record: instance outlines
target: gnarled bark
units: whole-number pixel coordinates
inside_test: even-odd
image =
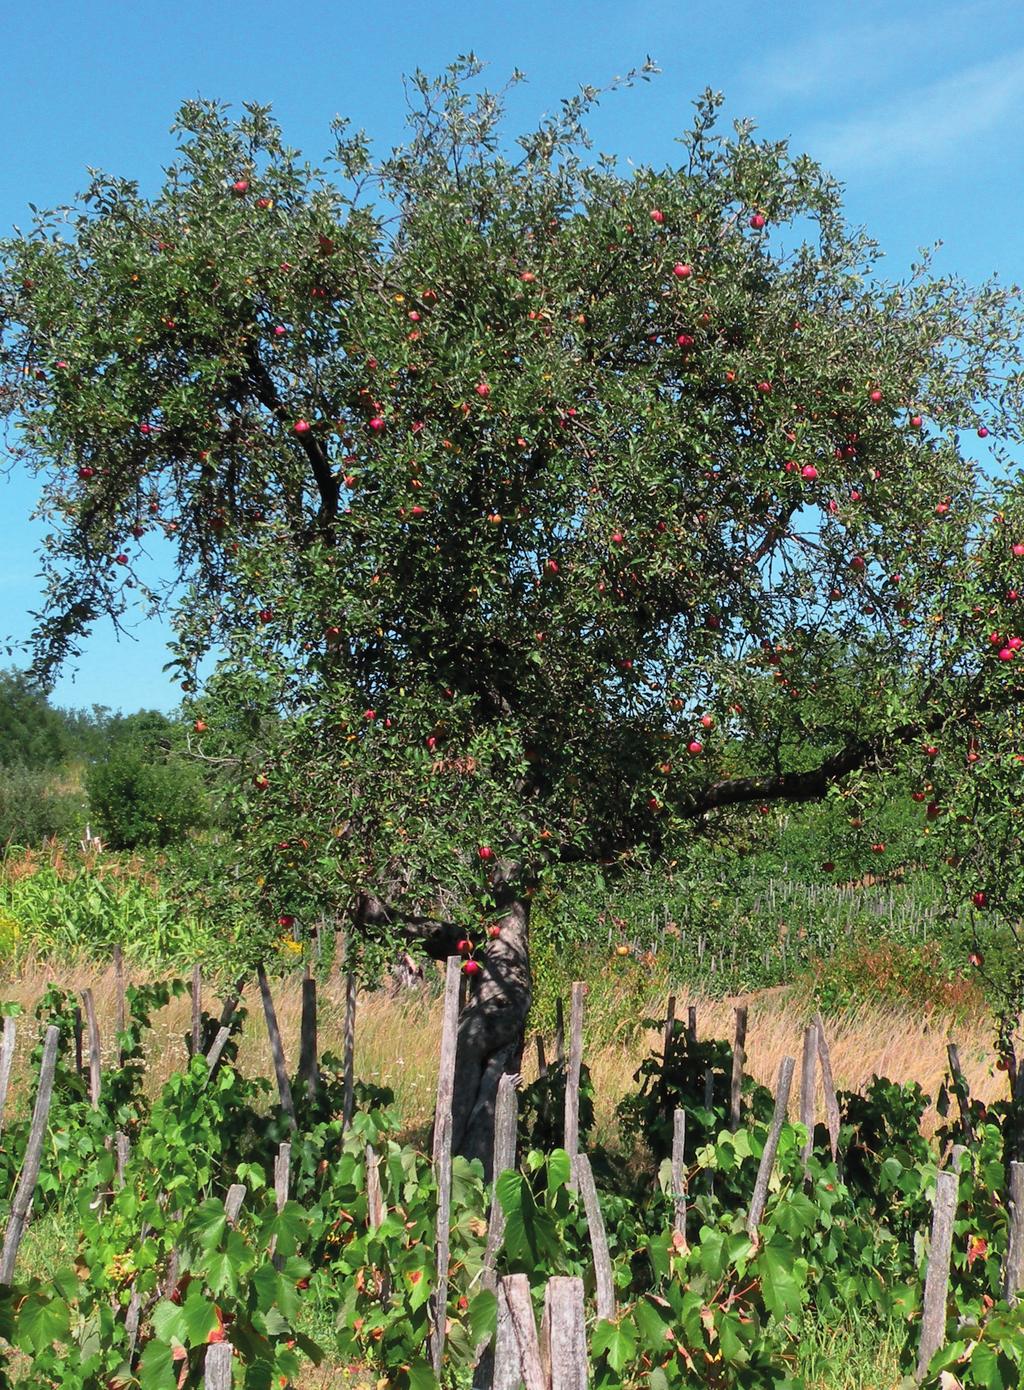
[[[491,1181],[495,1114],[498,1085],[503,1074],[519,1072],[524,1041],[526,1021],[532,999],[529,954],[529,900],[515,896],[502,909],[499,935],[488,942],[481,974],[476,978],[470,998],[460,1017],[453,1112],[453,1149],[457,1154],[482,1160],[487,1181]]]

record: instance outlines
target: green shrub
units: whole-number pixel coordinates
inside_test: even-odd
[[[0,843],[35,846],[47,837],[76,838],[80,835],[86,819],[85,796],[66,790],[46,771],[19,766],[0,767]]]
[[[112,849],[128,849],[144,846],[162,847],[181,839],[189,829],[204,824],[207,816],[205,795],[198,773],[190,765],[171,759],[164,762],[147,760],[142,752],[132,747],[114,750],[107,759],[90,767],[85,778],[90,810],[100,834]]]

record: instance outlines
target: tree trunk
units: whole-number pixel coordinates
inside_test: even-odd
[[[483,1164],[487,1182],[492,1178],[495,1109],[499,1082],[503,1074],[519,1072],[525,1037],[525,1026],[532,998],[528,938],[530,904],[527,898],[511,898],[500,918],[500,934],[488,941],[481,974],[474,980],[472,994],[460,1017],[453,1110],[453,1151],[467,1158],[479,1158]]]

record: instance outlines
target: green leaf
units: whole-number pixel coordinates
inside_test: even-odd
[[[171,1347],[164,1342],[154,1338],[146,1345],[141,1358],[139,1369],[139,1390],[174,1390],[177,1382]]]
[[[762,1249],[756,1261],[756,1268],[761,1277],[762,1291],[766,1307],[777,1318],[782,1318],[791,1313],[799,1313],[803,1302],[802,1280],[798,1280],[797,1275],[806,1271],[806,1262],[796,1257],[794,1247],[787,1241],[773,1240]]]
[[[592,1351],[595,1356],[606,1354],[609,1364],[616,1373],[621,1373],[632,1360],[636,1353],[637,1345],[637,1335],[635,1326],[629,1317],[624,1317],[615,1322],[604,1320],[599,1321],[594,1330],[591,1343]]]

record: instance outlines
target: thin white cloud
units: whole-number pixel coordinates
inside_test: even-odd
[[[822,123],[808,133],[801,142],[823,165],[840,178],[866,167],[874,169],[907,163],[928,164],[944,161],[1003,122],[1018,123],[1024,91],[1024,48],[978,64],[916,90],[906,91],[892,101],[875,105],[865,114],[857,114],[845,121]]]

